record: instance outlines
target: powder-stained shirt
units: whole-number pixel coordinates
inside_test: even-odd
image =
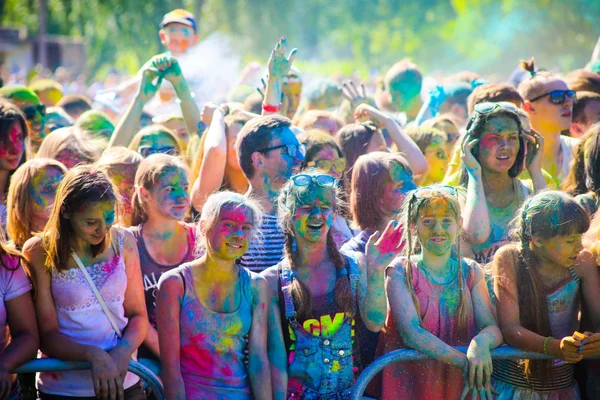
[[[266,269],[279,263],[283,257],[285,238],[283,233],[279,226],[276,215],[264,214],[260,228],[260,238],[252,240],[247,251],[240,260],[240,264],[252,271],[258,273]]]

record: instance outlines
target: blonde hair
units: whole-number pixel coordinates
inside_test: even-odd
[[[128,166],[134,166],[137,168],[143,160],[143,158],[139,153],[124,147],[113,147],[106,150],[96,164],[99,169],[106,173],[111,180],[121,172],[121,168]]]
[[[148,220],[149,216],[141,195],[140,190],[142,187],[149,191],[153,190],[162,176],[170,170],[179,170],[188,176],[189,172],[186,164],[180,158],[164,154],[154,154],[149,156],[140,163],[135,176],[135,191],[132,200],[132,214],[131,225],[136,226],[144,223]]]
[[[100,158],[102,146],[99,141],[92,138],[78,128],[74,127],[60,128],[52,132],[43,140],[38,152],[35,158],[49,158],[54,159],[64,150],[70,150],[75,153],[87,164],[92,164]]]
[[[220,216],[221,210],[226,207],[231,206],[238,208],[244,207],[248,209],[252,212],[253,222],[253,235],[252,239],[257,239],[260,241],[261,234],[260,229],[263,213],[262,209],[258,202],[252,199],[238,193],[229,191],[223,191],[212,194],[208,197],[202,209],[196,228],[196,256],[200,256],[209,250],[210,247],[207,240],[208,234],[215,226]]]
[[[32,199],[30,194],[34,187],[33,182],[36,176],[43,170],[49,168],[55,168],[60,171],[63,175],[67,173],[66,167],[61,163],[55,160],[47,158],[38,158],[27,161],[16,170],[11,179],[7,199],[7,208],[9,211],[7,221],[7,231],[9,236],[18,248],[21,248],[27,240],[33,236],[32,225]]]
[[[441,185],[433,185],[428,187],[432,194],[416,197],[414,193],[410,197],[404,204],[401,218],[400,220],[404,226],[404,239],[407,243],[406,252],[407,261],[405,266],[406,274],[406,286],[410,293],[414,303],[420,323],[422,324],[420,305],[414,289],[412,273],[412,253],[419,244],[418,236],[414,234],[414,228],[417,224],[420,212],[423,208],[429,205],[434,201],[441,199],[447,202],[458,223],[459,223],[461,215],[460,206],[457,196],[444,193],[441,189]],[[460,293],[460,298],[457,315],[459,331],[460,335],[464,335],[467,331],[468,317],[472,310],[472,303],[466,299],[463,264],[460,248],[460,234],[457,234],[456,241],[456,257],[458,264],[457,274]],[[415,236],[417,240],[415,244]]]

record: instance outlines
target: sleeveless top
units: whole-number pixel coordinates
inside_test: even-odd
[[[569,271],[571,276],[556,288],[546,293],[549,321],[553,338],[561,338],[572,335],[579,327],[579,313],[581,306],[580,279],[576,274],[574,269],[570,266]],[[513,386],[544,392],[571,388],[574,384],[574,364],[568,364],[560,360],[553,361],[551,382],[543,382],[533,377],[527,380],[522,367],[518,361],[508,360],[496,360],[494,364],[492,378],[507,383]]]
[[[180,274],[184,283],[184,295],[181,300],[180,317],[180,366],[187,399],[227,399],[252,399],[248,370],[244,362],[245,358],[244,351],[247,347],[245,336],[249,334],[252,321],[251,272],[244,268],[239,268],[239,279],[240,301],[239,307],[235,311],[228,313],[215,312],[206,308],[198,298],[195,290],[193,272],[190,262],[166,273],[165,277]]]
[[[458,311],[460,295],[458,273],[453,281],[442,285],[432,282],[423,270],[413,260],[412,275],[413,288],[419,303],[420,313],[423,328],[451,346],[467,346],[478,332],[472,307],[467,308],[468,312],[465,331],[461,333],[459,328]],[[463,371],[457,368],[436,360],[427,360],[423,361],[411,361],[392,364],[384,369],[381,388],[382,394],[381,399],[459,399],[464,386]],[[384,354],[406,347],[396,324],[392,313],[388,311],[382,341]],[[479,266],[472,260],[462,259],[463,289],[466,301],[472,304],[471,291],[484,276]],[[408,260],[404,257],[399,257],[387,268],[393,268],[406,275],[405,265]]]
[[[156,328],[156,306],[155,301],[159,278],[163,273],[175,268],[184,263],[194,261],[195,234],[193,225],[185,225],[188,231],[187,240],[188,238],[188,250],[180,262],[172,265],[166,265],[157,263],[150,254],[143,238],[143,225],[129,228],[136,240],[139,255],[145,295],[145,300],[149,321],[152,327]],[[139,350],[138,357],[145,358],[157,359],[152,352],[142,345]]]
[[[79,268],[72,268],[64,272],[53,268],[51,272],[51,290],[56,309],[59,332],[80,344],[96,346],[108,351],[115,347],[120,340],[97,300],[85,277]],[[112,312],[118,327],[123,332],[127,326],[129,320],[125,315],[124,302],[127,283],[126,267],[122,256],[124,235],[120,229],[117,233],[118,246],[111,244],[116,255],[112,258],[85,267],[98,289],[108,308]],[[79,397],[95,397],[91,370],[47,372],[39,373],[37,385],[40,391],[48,394]],[[140,380],[136,375],[128,372],[124,382],[124,389],[129,388]]]

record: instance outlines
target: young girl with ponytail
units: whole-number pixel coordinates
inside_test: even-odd
[[[335,244],[331,228],[340,206],[335,177],[316,171],[294,175],[283,189],[279,199],[279,216],[285,235],[285,256],[281,263],[264,271],[262,275],[266,277],[271,289],[271,311],[269,327],[269,351],[273,377],[275,398],[317,399],[322,398],[348,399],[354,380],[354,367],[358,361],[352,357],[358,353],[354,345],[355,320],[359,319],[372,331],[380,330],[385,319],[386,303],[384,288],[384,268],[401,250],[401,228],[391,221],[382,233],[376,232],[369,238],[364,255],[355,253],[341,253]]]
[[[386,270],[386,288],[390,310],[385,326],[383,340],[384,353],[408,346],[430,357],[434,360],[404,362],[391,365],[384,370],[382,386],[382,399],[458,399],[472,391],[471,399],[486,399],[492,396],[491,380],[492,366],[490,350],[501,344],[502,336],[496,322],[484,275],[477,263],[461,257],[460,246],[460,229],[462,222],[456,190],[452,187],[436,185],[417,189],[405,203],[401,221],[405,228],[407,244],[407,257],[397,257]],[[469,346],[466,355],[456,350],[452,346]]]
[[[515,235],[519,242],[501,247],[491,265],[495,276],[494,290],[497,298],[497,311],[501,329],[507,344],[523,350],[546,354],[560,360],[536,360],[521,362],[510,360],[495,361],[493,376],[495,389],[500,393],[497,399],[519,399],[568,400],[581,398],[574,379],[573,364],[588,356],[600,354],[600,334],[589,332],[579,333],[579,318],[582,296],[587,306],[587,312],[595,332],[600,332],[600,299],[597,294],[600,286],[600,280],[594,258],[588,250],[583,250],[582,235],[590,227],[590,219],[585,209],[569,196],[561,192],[552,191],[539,193],[524,203],[515,221]]]
[[[131,232],[136,239],[143,278],[147,311],[150,322],[148,333],[139,352],[140,361],[158,373],[160,356],[158,338],[156,327],[155,294],[160,276],[165,272],[194,259],[195,234],[193,226],[186,224],[183,220],[190,206],[189,187],[186,165],[176,157],[164,154],[155,154],[147,157],[140,164],[135,176],[135,190],[132,200]]]

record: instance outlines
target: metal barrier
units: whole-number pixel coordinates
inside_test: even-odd
[[[12,373],[25,373],[48,372],[74,370],[83,370],[90,369],[90,364],[86,362],[70,362],[49,358],[42,358],[29,361],[16,369]],[[128,370],[147,382],[157,400],[164,400],[165,398],[163,385],[155,374],[147,368],[138,362],[131,360],[129,364]]]
[[[431,359],[432,358],[413,349],[399,349],[386,354],[378,358],[365,369],[360,375],[354,384],[351,396],[351,400],[358,400],[362,399],[363,394],[369,382],[382,370],[387,366],[396,362],[407,361],[414,361]],[[553,359],[553,357],[539,353],[523,351],[509,346],[501,346],[490,351],[492,359]],[[462,353],[466,353],[468,347],[464,346],[460,346],[454,348]],[[589,357],[592,358],[599,358],[597,357]]]

